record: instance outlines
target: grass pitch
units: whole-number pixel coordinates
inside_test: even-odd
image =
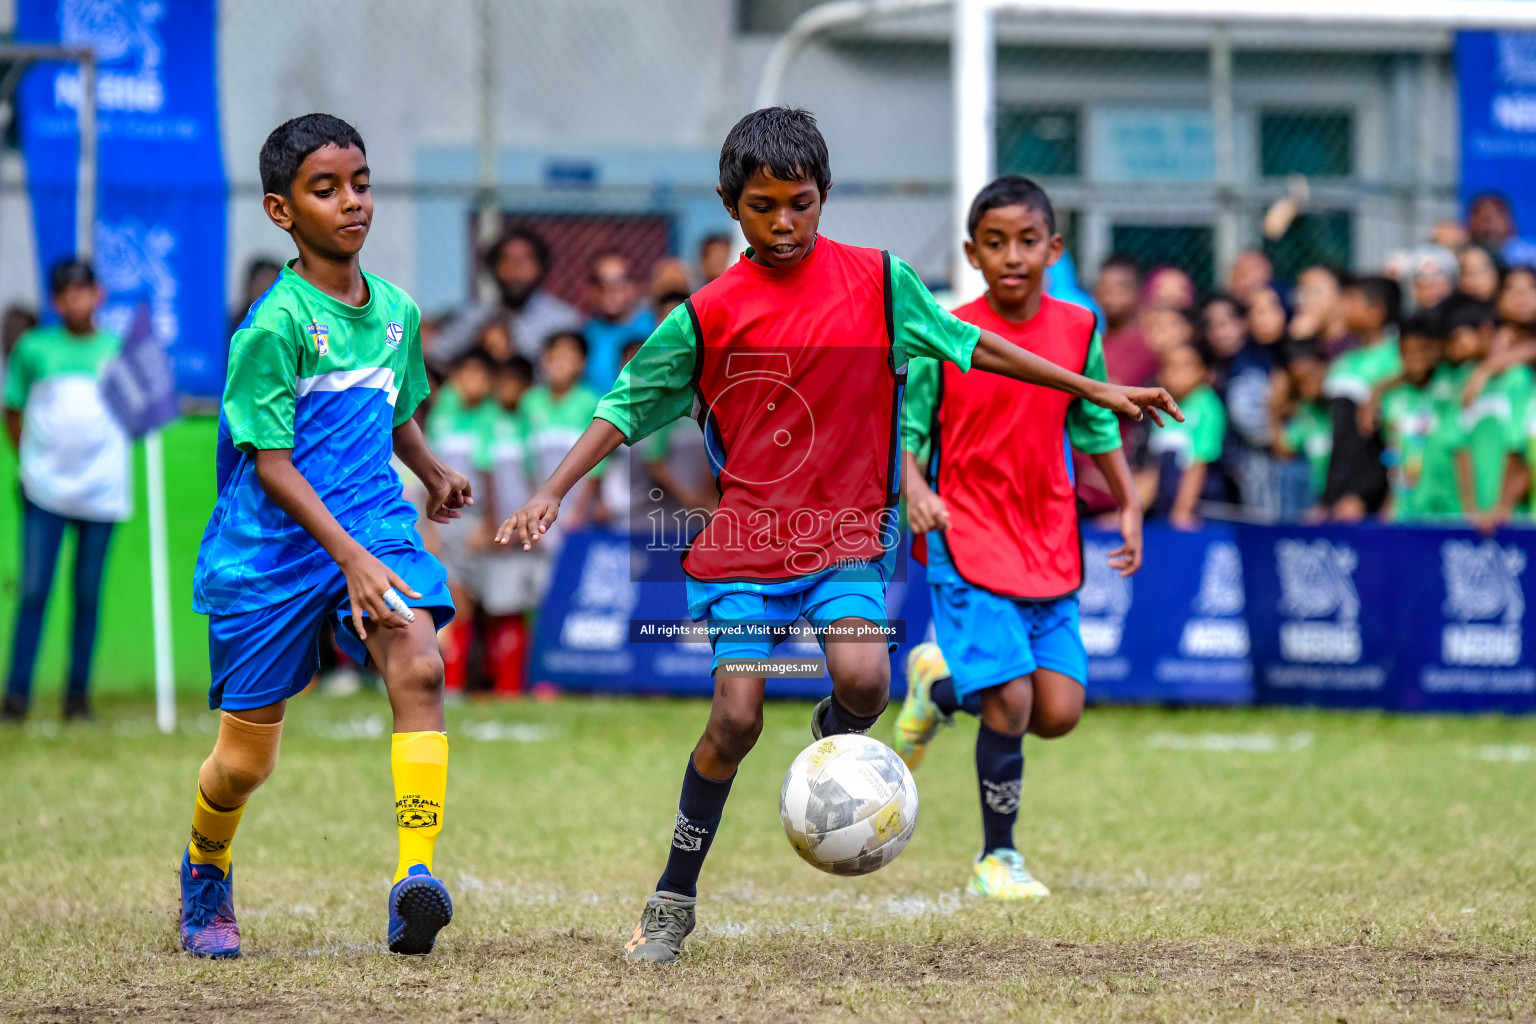
[[[386,704],[371,696],[293,701],[277,774],[253,800],[236,843],[236,894],[246,957],[217,964],[181,955],[176,938],[176,869],[199,764],[211,746],[215,717],[188,704],[178,736],[158,736],[145,703],[103,702],[99,724],[67,729],[44,716],[0,736],[0,1018],[28,1021],[722,1021],[1120,1021],[1171,1020],[1438,1021],[1536,1019],[1536,728],[1528,721],[1254,711],[1090,710],[1078,732],[1058,742],[1030,740],[1020,845],[1055,895],[1040,906],[981,905],[961,894],[980,834],[969,722],[942,735],[918,775],[922,804],[915,840],[896,863],[865,879],[834,879],[799,862],[781,833],[775,806],[782,770],[808,741],[808,705],[770,705],[763,739],[739,776],[702,884],[698,931],[674,968],[625,966],[618,954],[665,859],[684,762],[707,713],[699,702],[571,699],[552,704],[472,705],[450,710],[450,790],[437,867],[456,899],[456,918],[428,959],[393,958],[383,950],[384,904],[395,855]]]

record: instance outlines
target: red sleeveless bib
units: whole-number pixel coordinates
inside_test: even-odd
[[[944,364],[932,429],[935,488],[945,501],[951,524],[944,537],[957,572],[971,584],[1013,598],[1044,600],[1072,594],[1082,583],[1081,540],[1065,430],[1072,395],[978,370],[966,374],[953,364]],[[1084,368],[1096,322],[1092,311],[1045,296],[1037,316],[1022,324],[1003,320],[980,298],[954,311],[959,318],[1004,337],[1039,356],[1080,374]]]
[[[714,582],[784,582],[816,573],[834,565],[878,561],[885,553],[899,488],[898,422],[901,380],[893,363],[889,257],[881,251],[842,245],[820,236],[808,257],[788,271],[764,267],[746,257],[688,301],[698,346],[694,379],[699,412],[721,495],[718,509],[682,557],[684,569],[694,578]]]

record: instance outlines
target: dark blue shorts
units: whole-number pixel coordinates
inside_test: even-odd
[[[334,618],[336,639],[345,652],[360,663],[367,663],[367,649],[350,626],[351,612],[345,578],[339,567],[332,566],[332,575],[312,589],[280,603],[246,612],[210,616],[209,641],[212,682],[209,693],[209,708],[233,711],[264,707],[286,699],[303,690],[319,669],[319,639],[322,622],[328,617]],[[429,611],[439,629],[453,618],[454,610],[443,565],[427,551],[412,545],[393,545],[370,552],[422,596],[416,600],[402,593],[407,605]]]
[[[935,637],[953,678],[956,695],[961,698],[1029,674],[1040,668],[1055,671],[1086,685],[1087,657],[1080,633],[1078,600],[1075,595],[1045,602],[1017,601],[965,583],[931,583]]]

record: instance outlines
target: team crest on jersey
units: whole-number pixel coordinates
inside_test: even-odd
[[[386,327],[386,343],[389,348],[398,350],[403,337],[403,325],[398,322],[390,321]]]
[[[321,325],[313,321],[307,329],[312,338],[315,349],[317,355],[322,357],[328,354],[328,333],[329,329],[327,325]]]

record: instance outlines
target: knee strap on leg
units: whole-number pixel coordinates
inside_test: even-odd
[[[221,717],[219,734],[213,752],[204,763],[199,773],[199,785],[206,799],[216,807],[231,809],[242,805],[253,791],[270,776],[276,765],[282,728],[282,722],[266,724],[252,723],[224,713]]]

